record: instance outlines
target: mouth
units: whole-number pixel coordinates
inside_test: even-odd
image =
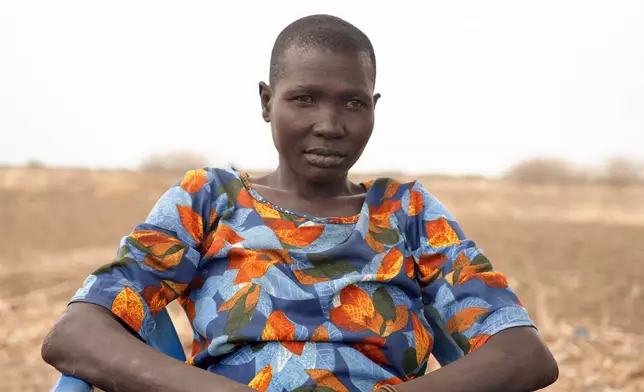
[[[311,148],[304,151],[305,154],[313,154],[322,156],[339,157],[346,157],[346,154],[345,154],[338,150],[326,148],[318,147],[316,148]]]
[[[324,148],[312,148],[304,151],[303,156],[308,163],[314,166],[321,168],[331,168],[339,166],[344,162],[347,156],[346,154],[340,151],[332,149]]]

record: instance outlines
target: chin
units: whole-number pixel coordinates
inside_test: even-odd
[[[339,167],[329,168],[322,168],[309,165],[309,167],[304,170],[302,174],[308,180],[313,183],[327,183],[337,181],[342,181],[347,177],[348,173],[348,169]]]

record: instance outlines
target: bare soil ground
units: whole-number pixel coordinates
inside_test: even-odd
[[[448,206],[460,221],[466,233],[484,249],[497,268],[507,273],[511,283],[534,318],[560,365],[560,380],[548,391],[644,391],[644,188],[611,188],[600,186],[526,186],[490,180],[452,180],[427,177],[422,179],[426,186]],[[89,272],[114,258],[119,238],[145,217],[155,201],[181,175],[176,173],[144,173],[121,171],[100,171],[0,168],[0,383],[2,391],[46,391],[58,375],[39,358],[42,339],[65,308],[67,302]],[[188,345],[191,334],[185,318],[175,305],[170,308],[181,335]]]

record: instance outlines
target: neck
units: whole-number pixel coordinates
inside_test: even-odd
[[[299,197],[309,201],[324,200],[353,194],[352,184],[348,179],[348,174],[329,181],[321,182],[312,182],[305,180],[287,166],[280,164],[276,170],[267,176],[267,185],[279,189],[293,193]]]

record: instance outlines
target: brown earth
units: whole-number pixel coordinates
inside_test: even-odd
[[[498,269],[507,273],[511,283],[534,318],[560,365],[560,380],[548,391],[644,391],[644,308],[641,304],[644,298],[644,187],[612,188],[594,185],[560,186],[528,186],[488,180],[452,180],[427,177],[422,181],[456,215],[467,234],[483,248]],[[40,359],[40,347],[43,337],[65,308],[66,303],[88,273],[114,256],[119,238],[145,217],[154,202],[181,175],[174,173],[143,173],[123,171],[102,171],[0,168],[0,383],[3,391],[46,391],[53,383],[58,374]],[[191,335],[186,320],[176,306],[171,307],[180,335],[188,342]]]

